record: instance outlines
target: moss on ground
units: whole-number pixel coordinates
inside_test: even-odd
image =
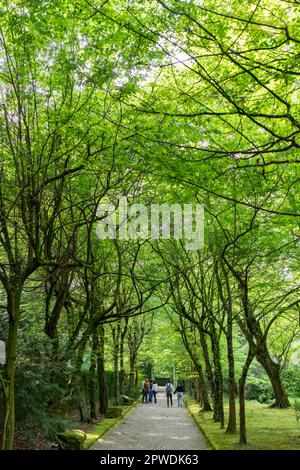
[[[98,440],[110,429],[121,419],[119,418],[106,418],[92,426],[92,428],[87,432],[86,433],[86,439],[84,443],[84,449],[86,450]]]
[[[218,450],[300,450],[300,427],[296,420],[295,412],[292,408],[286,409],[275,409],[259,403],[255,401],[246,401],[248,445],[241,447],[238,443],[239,438],[238,434],[231,435],[220,429],[219,423],[213,423],[211,412],[200,412],[201,408],[199,404],[187,397],[185,401],[188,408],[196,423],[205,436],[211,448]],[[228,405],[225,403],[225,423],[227,422],[228,414]]]
[[[86,435],[83,431],[77,430],[68,430],[61,432],[57,433],[57,437],[61,448],[67,450],[81,450],[84,448],[84,444],[86,439]]]

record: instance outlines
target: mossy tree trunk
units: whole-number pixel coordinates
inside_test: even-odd
[[[286,408],[290,406],[287,394],[282,383],[280,372],[280,368],[279,364],[275,363],[270,356],[267,346],[266,342],[263,337],[260,337],[259,341],[261,345],[256,353],[256,357],[258,361],[263,367],[268,376],[272,386],[275,398],[274,407],[279,408]]]
[[[195,350],[191,347],[191,338],[188,337],[186,325],[183,317],[181,316],[179,317],[180,323],[180,333],[185,347],[193,363],[198,376],[197,384],[198,388],[199,401],[201,405],[205,411],[212,411],[209,401],[208,393],[204,375],[201,363],[199,360],[199,349]],[[196,337],[194,337],[194,341],[198,341]],[[194,333],[198,332],[194,329]]]
[[[226,259],[226,263],[234,274],[239,284],[239,286],[245,322],[238,321],[239,325],[247,340],[251,349],[255,351],[255,356],[258,362],[262,365],[270,380],[273,390],[275,398],[275,402],[274,406],[280,408],[286,408],[290,406],[289,400],[281,380],[280,373],[280,368],[278,364],[274,362],[270,355],[267,344],[267,336],[262,330],[261,325],[257,319],[251,305],[249,297],[248,273],[249,265],[244,274],[237,272],[231,264]]]
[[[236,392],[235,371],[234,354],[232,344],[232,322],[227,328],[227,335],[230,328],[231,332],[227,338],[227,347],[228,369],[228,387],[229,409],[229,414],[226,432],[232,434],[237,433],[236,410]]]
[[[59,320],[67,299],[68,294],[72,277],[70,274],[69,270],[61,272],[61,270],[55,269],[47,273],[47,280],[45,284],[46,297],[45,302],[45,318],[44,333],[52,340],[53,350],[53,359],[56,361],[59,349],[59,338],[57,329]],[[53,305],[51,306],[53,300]]]
[[[228,387],[229,409],[229,414],[226,432],[232,434],[237,433],[236,410],[236,401],[235,403],[236,395],[235,370],[235,365],[233,345],[233,309],[232,294],[228,270],[227,270],[223,261],[221,259],[222,279],[218,267],[218,263],[215,263],[215,271],[219,295],[227,318],[227,323],[225,331],[227,349],[228,371]]]
[[[9,319],[8,337],[6,343],[6,362],[4,370],[3,384],[5,388],[4,418],[2,425],[1,434],[2,438],[1,447],[2,450],[13,450],[15,421],[15,382],[16,360],[17,344],[20,315],[20,307],[22,287],[15,288],[11,286],[7,291],[7,308]]]
[[[88,416],[86,398],[86,382],[83,372],[82,374],[83,355],[85,350],[86,344],[86,338],[82,338],[77,346],[77,350],[70,350],[69,352],[70,356],[75,356],[74,367],[71,377],[69,381],[68,394],[68,398],[75,401],[79,412],[81,421],[88,421]]]
[[[120,395],[123,395],[124,391],[125,372],[124,359],[124,347],[125,339],[127,331],[128,323],[128,318],[127,318],[123,327],[121,330],[120,337],[120,363],[119,384],[119,391]]]
[[[97,351],[98,345],[97,332],[94,332],[92,340],[91,359],[91,363],[89,373],[89,393],[90,413],[91,420],[96,419],[97,414],[96,407],[96,378],[97,356]]]
[[[214,324],[214,320],[210,317],[209,324],[210,322],[211,344],[212,354],[213,358],[214,370],[214,399],[213,420],[220,423],[221,430],[224,428],[224,416],[223,393],[223,377],[220,356],[220,351],[219,338],[217,335]]]
[[[140,347],[144,337],[145,333],[145,329],[139,325],[138,320],[133,319],[129,325],[127,332],[127,343],[129,351],[129,363],[130,367],[129,376],[129,387],[131,390],[135,387],[137,387],[138,377],[137,363],[138,353]]]
[[[246,445],[247,443],[246,421],[245,400],[245,387],[248,371],[254,357],[253,351],[249,350],[242,372],[239,382],[239,445]]]
[[[132,389],[134,388],[135,383],[135,379],[136,361],[136,356],[135,351],[131,350],[130,351],[130,363],[129,382],[129,388]]]
[[[108,401],[106,384],[105,379],[105,362],[104,339],[104,329],[103,325],[99,325],[99,341],[97,351],[97,370],[98,376],[99,398],[99,413],[105,415],[108,407]]]
[[[203,328],[203,324],[199,331],[201,348],[204,361],[208,384],[210,388],[212,399],[214,399],[215,392],[213,372],[209,355],[208,347],[205,335],[202,328]]]
[[[119,387],[120,383],[119,378],[119,364],[120,342],[120,323],[115,327],[111,328],[112,332],[113,342],[113,354],[114,376],[114,380],[113,395],[117,403],[119,400],[120,392]]]

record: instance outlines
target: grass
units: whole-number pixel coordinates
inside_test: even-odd
[[[123,412],[121,417],[115,418],[106,418],[93,425],[86,433],[86,438],[84,444],[84,450],[88,449],[97,441],[109,430],[114,426],[125,416],[134,408],[139,400],[128,406],[123,406]]]
[[[211,412],[200,412],[200,405],[186,396],[186,404],[190,412],[196,423],[206,437],[209,447],[216,450],[300,450],[300,425],[296,422],[295,410],[292,408],[280,410],[268,407],[268,405],[261,404],[255,401],[246,401],[247,434],[248,444],[244,446],[240,446],[238,433],[234,435],[227,434],[225,430],[221,430],[219,423],[213,423]],[[225,404],[225,423],[227,422],[228,414],[228,404]]]

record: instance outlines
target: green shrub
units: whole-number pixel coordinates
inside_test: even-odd
[[[293,397],[300,398],[300,381],[299,366],[297,365],[290,364],[283,370],[282,375],[282,379],[286,390],[289,396]]]
[[[300,399],[295,399],[294,402],[294,406],[296,419],[298,424],[300,423]]]
[[[246,400],[255,400],[261,403],[267,403],[271,402],[274,398],[273,391],[268,379],[262,378],[251,378],[252,380],[246,384]]]
[[[69,375],[66,365],[63,361],[51,361],[47,352],[47,340],[39,341],[28,338],[26,341],[20,343],[17,361],[15,397],[16,411],[16,428],[22,428],[22,434],[29,440],[34,437],[37,432],[41,430],[52,440],[58,431],[62,431],[71,424],[61,414],[61,403],[63,400],[66,392]]]

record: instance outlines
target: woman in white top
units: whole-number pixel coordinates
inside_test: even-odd
[[[157,383],[154,379],[152,386],[152,392],[154,400],[154,403],[157,403],[157,400],[156,396],[158,388]]]

